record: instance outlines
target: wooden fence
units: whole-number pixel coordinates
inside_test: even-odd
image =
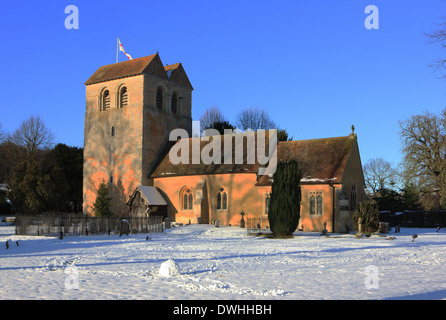
[[[55,215],[17,215],[15,222],[15,231],[16,235],[49,236],[74,236],[114,234],[133,233],[159,233],[163,232],[163,221],[161,217],[138,218],[117,218],[115,217],[109,218],[89,217],[84,215],[68,214],[59,214]]]

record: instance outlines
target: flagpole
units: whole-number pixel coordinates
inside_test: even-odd
[[[118,63],[119,48],[119,37],[117,37],[117,48],[116,59],[116,63]]]

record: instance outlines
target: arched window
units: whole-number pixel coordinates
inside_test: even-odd
[[[115,135],[115,127],[112,127],[111,130],[111,136],[114,137]]]
[[[127,87],[124,86],[120,89],[119,94],[119,107],[122,108],[127,106],[128,104],[128,92]]]
[[[350,201],[351,207],[351,211],[357,210],[356,209],[357,202],[356,195],[357,195],[356,190],[356,184],[354,183],[352,183],[351,190],[351,203]]]
[[[101,101],[101,110],[103,111],[109,108],[110,108],[110,104],[111,102],[110,98],[110,94],[109,90],[104,90],[102,94]]]
[[[171,104],[171,112],[175,114],[177,113],[177,109],[178,99],[177,93],[175,93],[172,95]]]
[[[217,192],[217,210],[227,210],[228,204],[228,199],[227,194],[224,188],[219,188]]]
[[[193,195],[191,189],[187,187],[186,187],[182,189],[180,200],[181,202],[180,206],[182,210],[192,210],[193,208]]]
[[[163,108],[163,91],[161,87],[160,86],[157,90],[156,101],[156,107],[160,110],[164,109]]]

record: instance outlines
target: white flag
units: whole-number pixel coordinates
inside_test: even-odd
[[[119,38],[118,36],[118,41],[119,51],[121,51],[127,56],[129,60],[132,60],[132,57],[127,53],[125,51],[119,39]]]

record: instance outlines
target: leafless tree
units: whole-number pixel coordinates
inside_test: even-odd
[[[224,122],[225,120],[223,115],[220,110],[217,106],[213,106],[209,108],[208,108],[202,116],[201,115],[200,122],[200,131],[202,132],[206,129],[212,127],[213,123],[218,122]]]
[[[421,115],[415,115],[404,121],[400,122],[400,134],[403,146],[403,164],[406,176],[417,180],[423,193],[433,195],[439,197],[441,203],[446,203],[446,110],[444,110],[441,117],[428,112]]]
[[[38,150],[42,150],[49,149],[53,146],[54,142],[54,137],[50,130],[46,126],[39,116],[30,116],[27,120],[23,121],[19,128],[14,131],[11,136],[10,139],[13,143],[28,153],[33,153]]]
[[[442,48],[446,49],[446,18],[444,18],[445,21],[439,24],[439,28],[437,31],[430,33],[426,33],[426,35],[429,39],[431,43],[436,43],[440,44]],[[435,61],[434,62],[431,66],[437,69],[442,72],[442,71],[446,70],[446,59],[442,58],[440,58]]]
[[[367,187],[373,194],[376,194],[379,190],[384,189],[388,189],[392,187],[396,184],[397,174],[396,170],[392,167],[391,163],[387,161],[382,158],[375,158],[369,160],[363,167],[364,176]]]
[[[275,123],[264,109],[260,109],[255,107],[250,107],[240,113],[237,117],[236,123],[236,127],[244,131],[249,130],[255,131],[261,129],[267,130],[272,129],[278,128]]]

